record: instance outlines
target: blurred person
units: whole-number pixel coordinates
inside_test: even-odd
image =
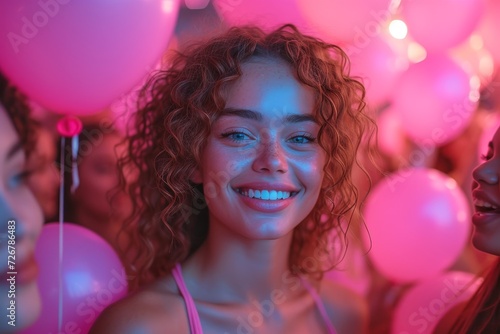
[[[43,221],[41,209],[27,183],[29,172],[26,165],[26,154],[30,152],[33,147],[32,122],[29,117],[29,111],[24,98],[16,89],[9,85],[8,81],[0,73],[0,173],[1,177],[0,186],[0,308],[2,312],[0,323],[0,333],[12,333],[28,326],[34,322],[40,313],[41,303],[37,282],[38,269],[34,256],[35,244],[40,232]]]
[[[118,158],[127,152],[123,134],[105,120],[85,125],[80,135],[77,159],[77,164],[79,179],[79,184],[72,193],[71,188],[73,186],[69,169],[71,162],[70,147],[66,146],[65,175],[65,190],[66,220],[88,228],[102,237],[113,247],[123,261],[125,261],[124,254],[129,245],[129,238],[123,229],[123,222],[130,216],[132,205],[130,195],[119,188],[119,169]]]
[[[496,256],[495,260],[485,273],[483,282],[470,300],[455,307],[446,314],[437,326],[435,333],[441,333],[445,331],[451,333],[483,334],[496,333],[500,332],[500,206],[500,127],[488,145],[488,151],[483,157],[484,162],[473,170],[472,198],[475,212],[472,218],[473,226],[472,243],[478,250]]]

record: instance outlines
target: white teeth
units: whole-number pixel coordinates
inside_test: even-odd
[[[269,193],[269,199],[272,200],[277,200],[278,196],[278,195],[277,191],[273,190],[272,189]]]
[[[267,190],[262,190],[261,193],[261,199],[265,200],[269,200],[270,198],[269,191]]]
[[[474,204],[476,207],[480,207],[492,209],[496,210],[498,207],[488,202],[483,201],[483,200],[476,199],[474,200]]]
[[[242,195],[252,198],[254,198],[264,200],[272,200],[270,201],[277,200],[286,199],[290,197],[291,193],[286,191],[268,190],[256,190],[250,189],[246,190],[238,189],[238,192]]]

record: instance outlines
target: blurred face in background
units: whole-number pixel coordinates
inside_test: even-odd
[[[60,184],[59,172],[55,164],[57,152],[53,135],[47,129],[41,128],[37,131],[35,148],[28,158],[28,169],[30,173],[27,179],[28,184],[34,194],[42,209],[45,219],[54,218],[58,210],[58,192]]]
[[[2,312],[2,319],[0,323],[0,333],[7,333],[13,332],[25,327],[34,322],[38,316],[41,308],[41,303],[36,280],[38,274],[38,270],[34,257],[35,244],[41,230],[43,219],[41,210],[26,181],[27,173],[25,155],[22,144],[4,108],[0,105],[0,255],[0,308]],[[15,310],[13,319],[9,318],[13,306]],[[14,320],[15,327],[8,324],[10,320]],[[15,274],[8,274],[8,272],[18,272]]]
[[[92,145],[81,146],[81,159],[78,165],[80,180],[80,184],[74,193],[73,200],[74,205],[78,207],[78,211],[84,210],[93,216],[97,219],[122,218],[126,218],[130,212],[131,206],[130,196],[123,191],[115,189],[119,182],[118,157],[125,153],[126,149],[126,145],[118,145],[123,141],[123,137],[117,133],[109,133],[103,135],[101,139],[93,142],[88,142]]]

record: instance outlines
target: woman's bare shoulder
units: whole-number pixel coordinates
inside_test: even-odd
[[[94,324],[89,334],[119,333],[128,334],[140,333],[151,334],[170,332],[181,333],[189,333],[189,326],[187,320],[185,305],[181,296],[165,287],[164,282],[157,282],[138,291],[111,305],[102,312]]]
[[[320,293],[326,309],[338,333],[367,333],[369,311],[367,302],[365,298],[353,290],[339,283],[326,279],[324,279],[321,284],[321,288]]]

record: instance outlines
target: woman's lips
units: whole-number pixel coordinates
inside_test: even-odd
[[[496,211],[486,212],[480,211],[476,211],[473,215],[472,217],[472,221],[474,225],[479,227],[487,224],[494,223],[500,223],[500,213]]]

